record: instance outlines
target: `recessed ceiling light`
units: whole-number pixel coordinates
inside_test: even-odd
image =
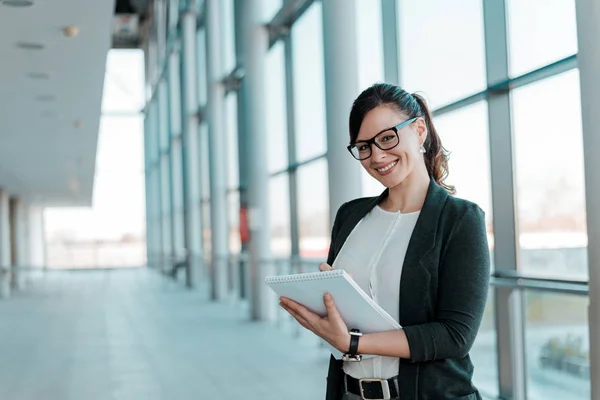
[[[45,80],[49,79],[49,75],[45,73],[40,73],[35,72],[27,74],[29,75],[27,76],[32,79]]]
[[[32,5],[33,5],[33,0],[1,0],[0,3],[7,6],[16,7],[28,7]]]
[[[36,98],[38,101],[47,102],[51,102],[55,100],[55,96],[51,95],[41,95]]]
[[[29,42],[21,42],[17,43],[17,47],[18,47],[25,50],[41,50],[45,48],[44,44],[39,43]]]
[[[79,27],[75,26],[67,26],[63,28],[63,34],[67,37],[74,37],[78,35],[80,30]]]

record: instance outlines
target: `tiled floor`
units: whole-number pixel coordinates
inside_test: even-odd
[[[328,353],[310,338],[295,338],[293,326],[280,328],[272,324],[249,322],[244,306],[238,303],[214,303],[207,300],[207,290],[188,291],[181,285],[145,269],[136,270],[48,272],[23,291],[0,303],[0,400],[83,400],[224,399],[299,400],[324,398],[326,369]]]

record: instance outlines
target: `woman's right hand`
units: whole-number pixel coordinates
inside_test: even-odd
[[[319,266],[319,271],[322,272],[334,270],[334,268],[328,264],[326,263],[320,263]]]

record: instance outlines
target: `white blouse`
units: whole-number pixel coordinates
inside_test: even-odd
[[[399,307],[400,281],[403,263],[410,239],[418,218],[420,211],[404,214],[397,212],[388,212],[377,206],[359,222],[348,237],[333,264],[333,268],[346,270],[366,293],[395,319],[399,319]],[[345,373],[358,379],[363,378],[372,378],[387,379],[397,375],[399,366],[399,358],[377,356],[358,362],[344,362],[343,368]]]

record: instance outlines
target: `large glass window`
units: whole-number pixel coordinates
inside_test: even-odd
[[[497,348],[497,336],[495,322],[495,315],[493,291],[490,290],[482,322],[475,342],[470,352],[470,356],[474,366],[474,372],[473,381],[477,388],[485,395],[494,397],[498,396],[498,371]]]
[[[291,240],[290,215],[289,178],[287,174],[281,174],[270,178],[269,184],[269,196],[270,212],[269,217],[270,221],[271,243],[271,253],[273,257],[289,257],[291,254]]]
[[[589,298],[571,295],[533,292],[525,292],[526,316],[526,358],[528,399],[535,400],[555,399],[568,400],[591,399],[588,320],[587,315]]]
[[[488,125],[488,110],[486,102],[480,102],[453,112],[436,117],[434,123],[443,145],[449,152],[449,175],[445,182],[456,187],[456,196],[476,203],[486,212],[486,221],[489,245],[493,249],[493,235],[491,197],[491,188]]]
[[[419,91],[425,94],[432,107],[436,108],[486,88],[482,0],[447,1],[443,0],[400,0],[398,10],[401,83],[409,92]]]
[[[375,83],[384,81],[383,50],[381,1],[363,0],[356,1],[356,8],[358,59],[359,87],[360,92]]]
[[[284,44],[280,41],[272,47],[267,56],[266,63],[266,76],[270,77],[266,81],[266,88],[265,109],[268,110],[266,121],[268,158],[268,167],[270,172],[278,171],[287,167],[288,160],[287,117],[285,83]]]
[[[575,0],[507,0],[508,33],[510,39],[509,52],[509,67],[511,76],[517,76],[577,53],[577,40],[575,6]]]
[[[318,2],[312,5],[292,27],[294,82],[296,150],[297,161],[303,161],[322,154],[326,152],[325,86],[324,77],[322,18],[322,4]]]
[[[564,278],[587,279],[587,237],[580,94],[579,89],[579,75],[577,69],[513,90],[512,102],[514,121],[515,155],[519,227],[520,261],[521,271],[532,274]]]
[[[298,197],[299,239],[299,244],[300,256],[304,258],[313,258],[326,259],[330,242],[329,204],[327,162],[324,158],[300,167],[297,171]]]

